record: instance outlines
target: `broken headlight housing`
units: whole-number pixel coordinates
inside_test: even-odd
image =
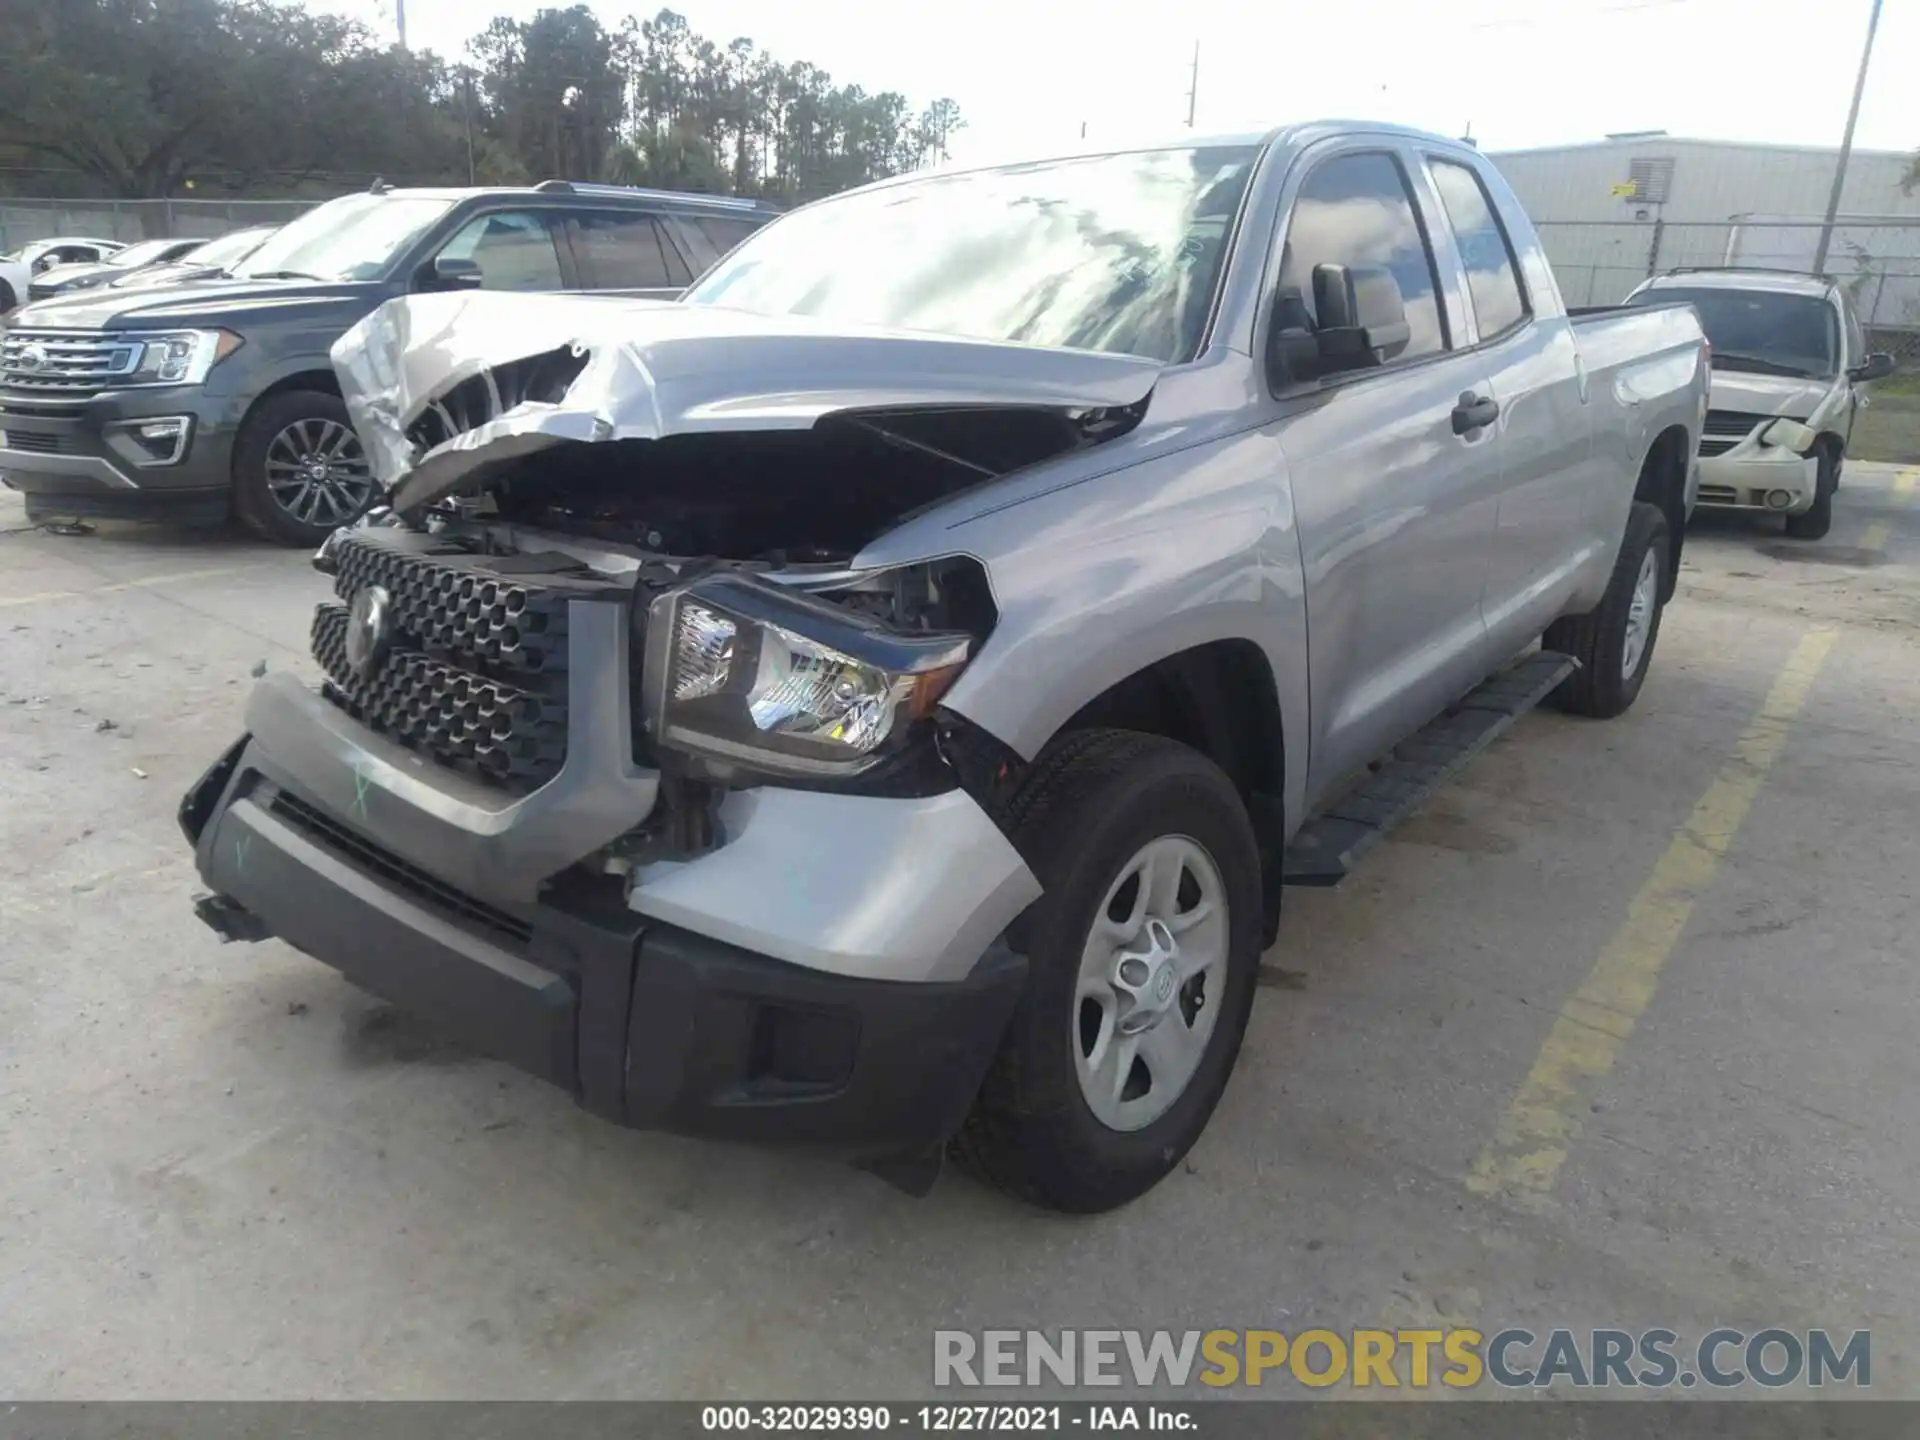
[[[699,758],[720,779],[739,771],[818,779],[853,777],[875,766],[904,745],[916,721],[926,718],[969,659],[973,639],[964,633],[898,631],[856,611],[740,575],[722,573],[660,596],[649,607],[643,705],[647,732],[655,745]]]
[[[1818,432],[1804,424],[1790,419],[1778,419],[1761,432],[1762,445],[1786,448],[1804,456],[1818,442]]]

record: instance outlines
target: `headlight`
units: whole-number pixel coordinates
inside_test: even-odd
[[[971,638],[961,633],[901,633],[857,613],[742,576],[713,576],[655,600],[648,614],[645,711],[647,728],[655,744],[752,770],[816,777],[852,776],[875,765],[900,744],[915,721],[929,715],[970,656]]]
[[[1818,432],[1799,422],[1788,419],[1779,419],[1762,431],[1761,440],[1764,445],[1788,448],[1803,455],[1813,447],[1818,438]]]
[[[138,351],[134,364],[118,383],[129,385],[196,385],[204,382],[213,365],[238,349],[243,342],[239,336],[223,330],[142,333],[125,337],[136,342]]]

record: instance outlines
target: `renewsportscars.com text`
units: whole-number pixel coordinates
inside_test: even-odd
[[[1462,1327],[1445,1329],[1188,1330],[936,1331],[932,1365],[936,1387],[1118,1387],[1179,1389],[1188,1386],[1389,1389],[1555,1388],[1708,1389],[1850,1386],[1864,1388],[1871,1385],[1871,1332],[1716,1329],[1688,1342],[1672,1330],[1556,1329],[1541,1332],[1515,1327],[1488,1333]]]

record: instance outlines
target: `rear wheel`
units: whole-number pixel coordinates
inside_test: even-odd
[[[1806,540],[1820,540],[1828,534],[1831,526],[1833,496],[1838,487],[1839,459],[1829,450],[1823,450],[1819,458],[1817,476],[1817,494],[1813,505],[1802,514],[1786,516],[1784,533],[1791,538]]]
[[[292,546],[316,546],[338,527],[351,523],[371,507],[381,490],[340,397],[317,391],[293,391],[261,401],[243,424],[234,449],[235,512],[259,536]]]
[[[1250,1012],[1261,945],[1261,872],[1253,830],[1232,781],[1204,756],[1169,739],[1123,731],[1095,730],[1069,734],[1040,757],[1009,807],[1015,839],[1045,890],[1019,923],[1014,939],[1029,958],[1029,982],[973,1110],[953,1146],[957,1157],[994,1185],[1040,1206],[1081,1213],[1110,1210],[1143,1194],[1174,1168],[1203,1131],[1228,1081]]]
[[[1645,502],[1634,502],[1606,595],[1589,614],[1556,620],[1543,637],[1544,648],[1573,656],[1582,667],[1555,691],[1550,702],[1564,711],[1599,718],[1615,717],[1634,704],[1649,667],[1659,629],[1670,542],[1668,526],[1660,508]]]

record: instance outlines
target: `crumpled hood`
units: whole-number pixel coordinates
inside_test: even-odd
[[[1714,410],[1770,415],[1806,421],[1835,385],[1832,381],[1715,368],[1712,373],[1709,406]]]
[[[703,431],[807,429],[832,412],[992,406],[1091,410],[1136,405],[1150,394],[1162,367],[1153,359],[830,325],[797,316],[777,316],[669,301],[461,292],[390,300],[351,328],[330,352],[350,414],[377,476],[391,488],[390,504],[402,512],[434,501],[489,464],[563,442],[651,439]],[[507,366],[551,359],[573,373],[561,393],[521,399]],[[454,434],[422,450],[408,434],[431,409]],[[486,404],[476,417],[468,390],[457,405],[449,397],[468,381],[478,381]]]

